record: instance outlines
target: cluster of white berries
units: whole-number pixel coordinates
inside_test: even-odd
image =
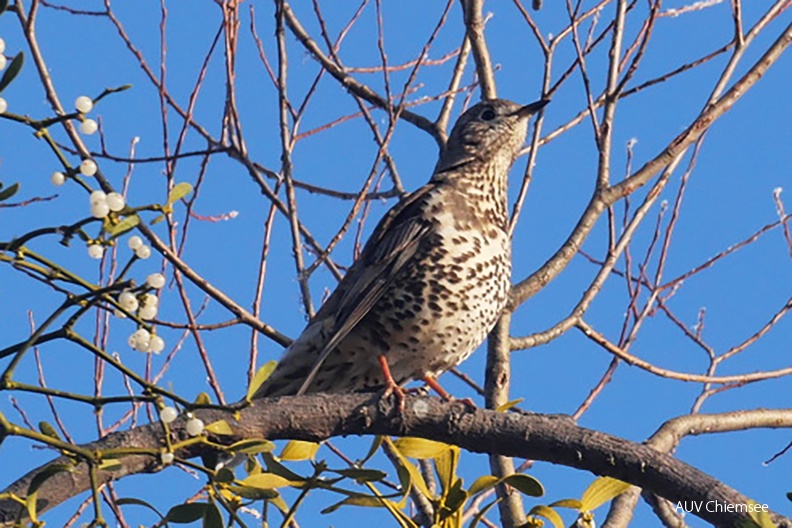
[[[7,59],[3,54],[6,47],[4,39],[0,38],[0,71],[4,70],[7,64]],[[8,103],[4,98],[0,97],[0,114],[5,113],[8,108]]]
[[[128,289],[124,289],[118,297],[119,305],[128,312],[137,312],[138,317],[143,320],[150,320],[156,317],[159,307],[159,299],[157,295],[150,293],[143,293],[137,294]],[[139,328],[129,336],[128,343],[131,348],[142,352],[159,354],[165,347],[165,343],[161,336],[153,334],[144,328]],[[146,278],[146,285],[151,288],[156,289],[162,288],[165,283],[165,277],[159,273],[153,273]],[[125,317],[124,312],[116,310],[115,315],[121,318]]]
[[[185,431],[191,436],[197,436],[202,434],[205,428],[203,421],[188,412],[186,414],[187,420],[185,424]],[[165,406],[160,411],[160,420],[165,424],[170,424],[176,420],[179,415],[178,410],[171,406]],[[160,456],[163,465],[168,465],[174,463],[175,455],[171,452],[163,452]]]
[[[133,250],[139,259],[146,259],[150,257],[151,253],[151,248],[143,243],[143,241],[138,235],[134,235],[129,238],[128,243],[129,248]]]
[[[91,215],[95,218],[106,218],[110,212],[119,212],[126,206],[124,198],[120,193],[114,192],[106,193],[101,190],[95,190],[90,195],[90,203]]]
[[[93,100],[85,95],[77,97],[75,101],[75,108],[82,114],[86,114],[92,110],[93,106]],[[80,130],[83,134],[88,135],[95,133],[98,129],[98,124],[94,119],[86,118],[82,118],[80,125]]]
[[[204,430],[204,425],[203,421],[193,415],[191,412],[186,413],[187,420],[185,427],[189,435],[194,436],[200,435]],[[160,419],[164,424],[169,424],[175,421],[179,414],[177,409],[171,406],[166,406],[160,410]]]

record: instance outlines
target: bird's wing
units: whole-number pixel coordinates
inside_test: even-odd
[[[417,203],[437,186],[433,182],[419,189],[401,201],[382,219],[366,244],[359,258],[339,284],[336,290],[317,315],[317,319],[329,311],[334,312],[334,323],[328,339],[321,350],[314,366],[297,393],[302,395],[307,390],[329,355],[336,347],[374,306],[391,283],[399,271],[414,255],[420,243],[429,231],[431,225],[429,219],[416,213]]]

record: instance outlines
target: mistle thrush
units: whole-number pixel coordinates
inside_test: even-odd
[[[510,285],[511,265],[511,245],[508,233],[507,176],[517,154],[524,143],[529,117],[543,107],[546,99],[523,107],[507,100],[486,100],[465,111],[456,123],[429,182],[397,203],[380,221],[361,254],[299,337],[289,346],[273,373],[255,393],[254,398],[321,392],[355,392],[383,388],[394,389],[410,380],[423,379],[432,382],[436,376],[466,359],[484,340],[506,305]]]

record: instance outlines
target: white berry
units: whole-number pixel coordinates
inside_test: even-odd
[[[107,217],[110,211],[109,207],[107,202],[99,202],[91,205],[91,215],[95,218],[101,219]]]
[[[144,328],[140,328],[130,335],[128,339],[128,343],[131,348],[144,352],[148,350],[151,338],[151,334]]]
[[[165,406],[160,412],[160,418],[162,422],[167,424],[171,423],[178,417],[178,413],[177,409],[171,406]]]
[[[197,418],[192,418],[187,421],[186,425],[186,429],[187,433],[191,436],[197,436],[201,434],[204,429],[204,425],[203,421]]]
[[[97,259],[101,259],[104,253],[104,246],[97,244],[92,244],[88,246],[88,253],[91,258]]]
[[[144,306],[139,309],[138,315],[141,319],[146,320],[150,320],[156,317],[159,309],[155,306]]]
[[[136,296],[131,292],[125,289],[119,296],[118,301],[121,306],[126,310],[131,312],[137,310],[139,306],[139,302]]]
[[[6,47],[6,45],[4,39],[0,38],[0,53],[2,53],[5,51]]]
[[[122,311],[118,309],[114,309],[114,316],[121,319],[125,319],[127,317],[125,313]]]
[[[120,194],[116,192],[112,192],[107,195],[106,201],[111,211],[117,212],[122,210],[125,205],[125,201],[124,197]]]
[[[52,184],[56,186],[60,186],[64,184],[65,182],[65,176],[62,172],[56,171],[51,175],[51,180]]]
[[[152,335],[149,342],[148,351],[157,354],[161,353],[165,349],[165,344],[164,339],[157,335]]]
[[[5,68],[7,64],[7,60],[5,56],[1,54],[0,55],[0,70],[6,69]]]
[[[167,465],[172,464],[174,460],[174,454],[171,452],[166,452],[161,454],[161,460],[162,464]]]
[[[143,246],[143,241],[140,236],[134,235],[128,239],[128,247],[134,251]]]
[[[163,274],[159,273],[153,273],[148,276],[146,280],[147,285],[152,288],[157,289],[162,288],[165,284],[166,279]]]
[[[149,293],[148,293],[143,296],[143,300],[142,304],[145,306],[157,307],[159,303],[159,299],[156,295]]]
[[[90,97],[84,96],[79,96],[75,101],[75,106],[78,111],[82,113],[87,113],[91,111],[93,107],[93,102]]]
[[[83,134],[87,135],[91,135],[95,133],[98,129],[98,124],[95,120],[91,119],[86,119],[80,123],[80,130]]]
[[[87,159],[81,162],[80,167],[80,173],[87,176],[92,176],[97,173],[98,168],[96,163],[93,160]]]
[[[139,246],[135,251],[137,257],[141,259],[146,259],[150,257],[151,253],[151,247],[144,245]]]
[[[107,195],[104,191],[100,190],[95,190],[90,194],[89,199],[89,204],[94,205],[101,203],[105,203],[107,200]]]
[[[0,97],[0,114],[2,114],[6,112],[8,108],[8,104],[6,100],[4,98]]]

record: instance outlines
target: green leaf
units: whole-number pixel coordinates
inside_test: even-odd
[[[258,369],[253,378],[247,391],[246,400],[251,401],[253,395],[274,370],[277,364],[277,361],[273,360],[264,364]]]
[[[551,508],[547,506],[541,505],[537,505],[530,510],[529,515],[538,516],[542,517],[548,520],[552,523],[555,528],[564,528],[565,526],[562,518],[556,511]]]
[[[206,431],[212,434],[223,436],[233,435],[234,432],[230,425],[224,420],[219,420],[205,426]]]
[[[631,485],[622,481],[608,477],[599,477],[592,482],[584,492],[581,498],[581,511],[591,511],[629,489]]]
[[[750,518],[758,524],[762,528],[775,528],[778,526],[773,521],[768,511],[767,511],[759,504],[749,499],[748,504],[750,508],[749,513]]]
[[[227,449],[235,453],[244,454],[255,454],[272,452],[275,448],[275,444],[273,442],[263,439],[252,439],[248,440],[244,440],[230,445]]]
[[[203,528],[224,528],[224,525],[222,515],[219,509],[216,504],[212,503],[208,504],[203,516]]]
[[[355,480],[358,483],[382,481],[387,475],[384,471],[360,468],[359,469],[353,468],[351,469],[334,470],[333,472]]]
[[[305,480],[300,475],[290,470],[285,466],[276,460],[271,453],[266,452],[261,454],[269,472],[282,476],[291,481],[295,482]]]
[[[191,184],[186,182],[181,182],[173,187],[170,192],[166,204],[171,205],[182,198],[188,194],[192,192],[193,188]]]
[[[398,464],[397,471],[405,495],[413,485],[421,494],[430,499],[434,499],[434,495],[430,492],[426,483],[418,468],[413,464],[407,460],[400,450],[395,448],[395,443],[386,437],[385,441],[390,444],[394,448],[393,452],[396,456]]]
[[[232,470],[225,466],[217,470],[212,480],[217,483],[229,483],[235,481],[235,476]]]
[[[374,456],[381,446],[383,442],[383,436],[378,435],[373,438],[372,443],[366,456],[362,459],[357,461],[357,465],[362,466],[366,463]]]
[[[279,457],[281,460],[288,461],[301,461],[310,459],[313,460],[320,446],[319,443],[296,440],[291,440],[286,444]]]
[[[418,459],[426,459],[435,458],[451,447],[451,445],[421,438],[411,437],[404,437],[398,439],[394,442],[394,446],[403,456]]]
[[[161,222],[165,219],[165,215],[164,214],[160,214],[152,220],[150,221],[150,225],[155,225]]]
[[[190,503],[186,504],[182,504],[172,507],[165,516],[165,521],[172,522],[179,524],[188,524],[203,518],[204,513],[207,509],[208,505],[207,503]]]
[[[0,201],[6,200],[10,198],[17,193],[20,187],[20,183],[14,183],[8,187],[4,190],[0,191]],[[1,183],[0,187],[2,187]]]
[[[116,238],[125,233],[129,231],[135,227],[140,223],[140,218],[137,214],[133,214],[125,217],[125,218],[116,224],[111,226],[107,229],[107,233],[112,237],[110,238]]]
[[[0,0],[0,15],[2,15],[7,8],[8,6],[8,1],[10,0]]]
[[[47,436],[57,440],[61,440],[61,439],[57,431],[52,425],[45,421],[39,421],[38,427],[41,433]]]
[[[528,475],[517,473],[519,474],[513,474],[503,478],[502,480],[522,493],[528,496],[539,497],[544,494],[544,489],[540,482],[536,479]]]
[[[116,504],[120,506],[127,505],[135,505],[142,506],[149,509],[158,515],[162,519],[164,518],[162,514],[152,505],[145,501],[144,500],[132,497],[126,498],[120,498],[115,501]]]
[[[15,78],[19,73],[24,62],[24,53],[20,51],[13,59],[0,80],[0,92],[2,92]]]

